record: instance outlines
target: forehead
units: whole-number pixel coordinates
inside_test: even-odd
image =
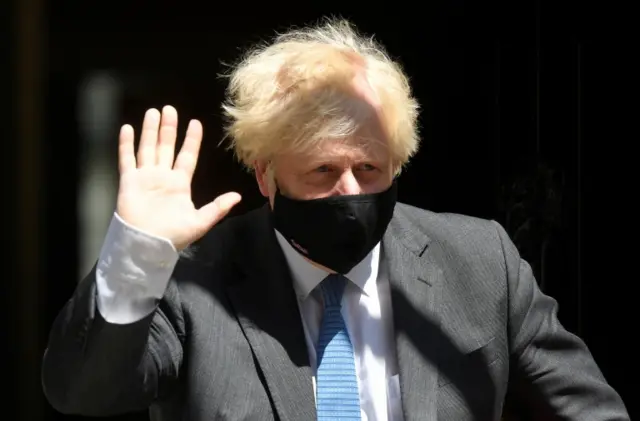
[[[332,139],[321,142],[316,149],[315,155],[329,159],[334,158],[338,159],[343,158],[357,160],[374,160],[378,161],[388,159],[389,155],[389,146],[387,142],[376,137],[367,137],[365,138],[354,136],[344,139]]]
[[[385,140],[375,137],[350,136],[350,137],[339,139],[326,139],[302,151],[284,155],[297,160],[299,164],[322,161],[331,162],[345,161],[356,162],[364,161],[385,162],[390,159],[390,149],[388,144]]]

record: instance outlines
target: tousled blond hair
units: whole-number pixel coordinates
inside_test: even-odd
[[[331,19],[318,26],[292,30],[278,35],[272,43],[258,46],[248,52],[229,74],[228,99],[222,106],[228,121],[225,132],[238,159],[250,170],[256,160],[270,160],[280,152],[309,150],[324,140],[349,137],[365,126],[371,115],[371,110],[362,107],[355,97],[352,84],[356,73],[360,70],[372,91],[381,111],[378,116],[391,153],[394,167],[397,172],[419,148],[417,121],[419,105],[412,95],[408,80],[398,63],[391,60],[383,48],[372,39],[361,36],[348,21]]]

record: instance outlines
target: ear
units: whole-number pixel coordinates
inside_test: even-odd
[[[264,197],[269,197],[269,163],[266,161],[258,160],[254,162],[254,170],[259,189],[261,193]]]

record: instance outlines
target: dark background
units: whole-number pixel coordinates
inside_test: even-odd
[[[82,248],[79,218],[79,186],[93,162],[111,163],[115,172],[116,128],[127,122],[139,128],[145,109],[170,104],[177,108],[183,124],[190,118],[199,118],[205,126],[205,141],[194,183],[194,200],[201,205],[226,190],[240,191],[245,199],[233,212],[243,212],[262,203],[253,179],[218,144],[221,138],[220,105],[226,85],[216,75],[247,46],[289,26],[310,23],[329,13],[349,18],[364,32],[374,34],[405,67],[424,110],[421,115],[422,149],[400,179],[400,200],[433,211],[455,212],[499,220],[511,234],[524,257],[531,263],[544,290],[560,301],[560,319],[568,329],[583,336],[608,380],[621,394],[633,416],[638,407],[632,396],[632,359],[635,310],[629,303],[636,277],[628,269],[633,263],[633,133],[621,130],[626,84],[616,47],[621,40],[612,35],[625,11],[578,2],[441,0],[428,2],[390,2],[360,6],[316,1],[297,4],[187,1],[83,2],[76,1],[16,0],[0,3],[3,68],[2,156],[4,252],[2,345],[8,376],[4,376],[7,419],[42,420],[80,419],[56,414],[44,400],[39,381],[39,364],[52,320],[74,291]],[[105,126],[103,134],[113,142],[91,147],[84,139],[78,119],[79,95],[88,77],[103,70],[120,86],[116,124]],[[125,420],[145,420],[142,414],[121,417]]]

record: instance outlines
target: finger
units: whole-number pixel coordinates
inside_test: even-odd
[[[203,133],[203,129],[201,123],[197,120],[191,120],[188,127],[183,145],[177,157],[174,165],[174,169],[184,171],[191,177],[192,177],[196,167]]]
[[[162,111],[160,123],[159,135],[156,156],[156,163],[161,166],[171,168],[173,164],[175,149],[175,144],[177,132],[178,116],[176,109],[171,106],[165,106]]]
[[[137,161],[138,167],[155,165],[156,161],[156,148],[158,136],[158,128],[160,120],[160,112],[156,109],[149,109],[146,113],[143,123],[139,146],[138,148]]]
[[[219,196],[215,200],[199,209],[198,212],[198,217],[201,224],[201,228],[203,232],[207,231],[227,215],[232,208],[241,201],[241,195],[233,191]]]
[[[119,166],[119,170],[122,175],[125,172],[136,168],[136,160],[134,150],[134,130],[132,126],[127,124],[122,126],[119,135],[119,146],[118,150],[119,160],[118,158]]]

